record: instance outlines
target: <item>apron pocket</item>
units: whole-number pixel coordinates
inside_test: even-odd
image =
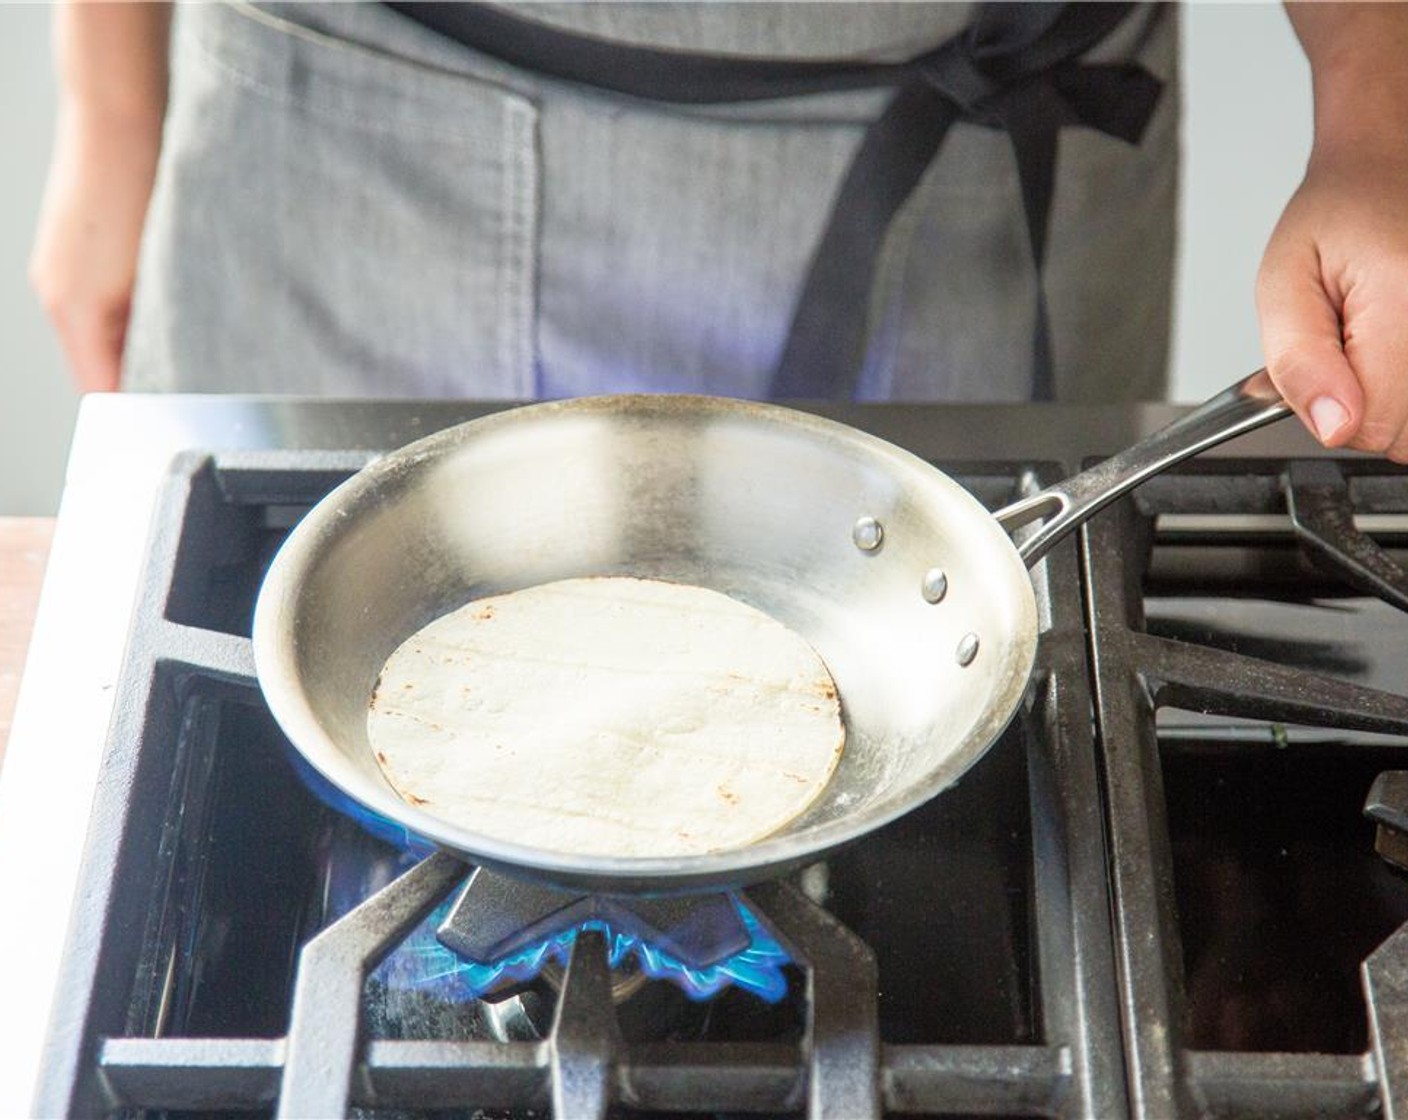
[[[533,390],[538,204],[537,109],[529,98],[492,82],[427,66],[319,34],[249,7],[185,7],[179,22],[171,110],[144,242],[128,355],[127,387],[222,391],[527,398]]]

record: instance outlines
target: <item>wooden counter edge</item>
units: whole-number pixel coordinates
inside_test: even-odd
[[[54,531],[55,519],[32,517],[0,517],[0,766],[8,739],[26,653],[33,627],[42,582]]]

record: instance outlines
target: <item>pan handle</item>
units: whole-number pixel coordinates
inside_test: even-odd
[[[1044,524],[1018,544],[1019,553],[1030,569],[1056,542],[1110,502],[1174,464],[1229,439],[1292,414],[1264,368],[1223,391],[1168,426],[1085,471],[997,511],[994,516],[1008,532],[1044,517]]]

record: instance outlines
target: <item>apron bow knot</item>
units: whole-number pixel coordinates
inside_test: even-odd
[[[853,398],[859,377],[873,274],[889,225],[933,161],[949,129],[958,119],[1005,130],[1013,145],[1036,274],[1036,306],[1032,399],[1050,399],[1055,395],[1047,311],[1041,279],[1059,130],[1068,124],[1084,125],[1136,144],[1154,109],[1162,84],[1139,65],[1082,64],[1078,58],[1117,27],[1134,5],[1127,3],[981,3],[969,28],[915,59],[889,63],[849,60],[771,60],[648,48],[571,33],[484,3],[447,4],[392,0],[389,6],[453,39],[528,70],[633,97],[683,104],[716,104],[762,101],[842,90],[894,88],[896,92],[878,119],[868,128],[836,195],[825,231],[813,253],[789,333],[769,388],[770,398]]]
[[[865,314],[884,231],[933,161],[950,127],[959,120],[1005,131],[1012,144],[1035,275],[1032,400],[1054,400],[1055,380],[1048,311],[1042,278],[1060,129],[1081,124],[1129,143],[1138,143],[1155,109],[1163,84],[1140,65],[1084,63],[1079,58],[1127,15],[1127,4],[996,3],[983,5],[973,25],[909,64],[909,77],[867,133],[833,204],[831,219],[816,249],[770,392],[772,397],[810,399],[853,395],[864,358]]]
[[[984,105],[1005,91],[1004,85],[984,71],[974,54],[968,35],[964,34],[949,39],[937,49],[917,60],[913,65],[920,79],[961,109],[965,119],[984,120]]]

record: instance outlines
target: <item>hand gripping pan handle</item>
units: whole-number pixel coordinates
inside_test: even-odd
[[[1016,547],[1030,569],[1055,543],[1106,505],[1166,468],[1220,443],[1290,415],[1291,410],[1269,378],[1264,368],[1225,390],[1170,425],[1091,468],[998,511],[995,516],[1008,532],[1045,517],[1044,523]]]

